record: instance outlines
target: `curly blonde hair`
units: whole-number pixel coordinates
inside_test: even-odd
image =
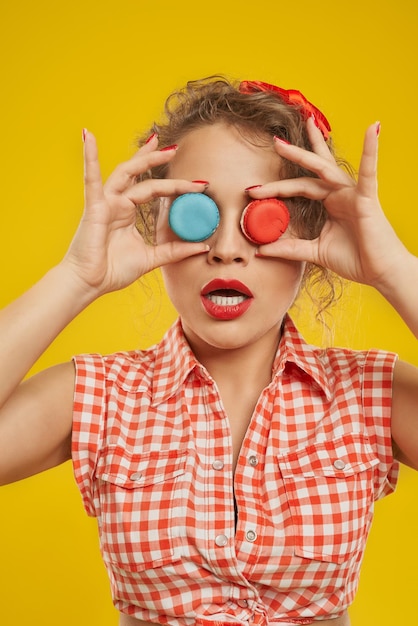
[[[298,106],[287,104],[273,92],[261,91],[250,93],[242,93],[239,89],[239,82],[231,81],[222,76],[213,76],[204,79],[188,82],[185,87],[172,93],[166,100],[163,119],[155,123],[138,140],[138,145],[142,146],[153,132],[158,134],[160,148],[175,144],[188,133],[203,126],[221,122],[236,128],[253,144],[263,146],[271,144],[272,137],[276,136],[307,150],[312,150],[306,128],[306,123]],[[342,283],[340,279],[325,268],[309,263],[306,267],[303,283],[303,287],[317,307],[318,317],[340,298]],[[300,237],[307,239],[314,239],[319,235],[326,219],[326,211],[321,201],[308,199],[300,196],[285,200],[291,217],[292,230]],[[151,204],[138,206],[138,229],[148,242],[155,243],[155,227],[158,214],[158,201]],[[313,173],[290,161],[283,160],[280,173],[281,178],[316,177]],[[167,173],[167,165],[161,165],[140,178],[164,178]],[[338,163],[343,166],[351,173],[351,167],[339,158]],[[329,148],[334,155],[332,140],[328,139]]]

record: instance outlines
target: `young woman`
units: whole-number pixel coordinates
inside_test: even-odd
[[[71,459],[86,511],[98,518],[101,545],[121,626],[155,623],[182,626],[228,623],[349,625],[347,609],[353,599],[375,500],[394,490],[399,461],[418,468],[418,370],[386,352],[315,348],[305,343],[287,314],[301,290],[319,279],[327,295],[317,304],[321,310],[333,299],[333,274],[376,287],[418,336],[418,260],[404,248],[386,219],[377,199],[376,167],[379,124],[367,128],[357,182],[335,161],[326,118],[299,93],[256,82],[233,84],[221,78],[194,82],[168,100],[166,120],[155,127],[134,157],[118,167],[103,186],[94,136],[85,131],[85,213],[66,257],[23,296],[1,312],[0,329],[2,348],[0,367],[0,479],[4,485]],[[161,265],[168,293],[180,316],[159,345],[146,350],[107,355],[83,355],[20,382],[49,344],[75,316],[99,296],[124,287]],[[189,237],[192,225],[208,218],[211,225],[206,235]],[[270,224],[279,218],[284,228],[270,240]],[[269,221],[263,227],[259,207],[267,207]],[[191,208],[179,213],[188,194],[193,194]],[[256,225],[248,226],[250,203]]]

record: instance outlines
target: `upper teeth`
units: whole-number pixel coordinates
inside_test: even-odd
[[[243,295],[226,296],[222,295],[208,294],[208,298],[215,304],[221,306],[232,306],[237,305],[243,302],[247,298]]]

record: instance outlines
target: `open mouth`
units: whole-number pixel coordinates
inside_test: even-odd
[[[251,304],[253,299],[253,295],[247,286],[236,280],[215,279],[211,281],[202,289],[201,296],[201,300],[204,308],[209,315],[214,318],[224,320],[230,320],[241,316],[247,311]]]
[[[219,306],[233,306],[238,305],[248,299],[248,296],[240,293],[233,290],[218,290],[209,293],[205,296],[215,304]]]

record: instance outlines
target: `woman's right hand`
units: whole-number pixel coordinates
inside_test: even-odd
[[[30,289],[0,312],[0,339],[2,348],[0,362],[0,485],[18,480],[56,465],[70,458],[74,389],[74,368],[71,362],[51,368],[20,383],[33,365],[57,336],[85,307],[102,294],[125,287],[144,274],[160,265],[174,262],[206,250],[206,244],[188,243],[177,240],[157,246],[146,245],[136,229],[136,215],[137,205],[159,197],[167,197],[183,193],[203,191],[201,184],[180,180],[149,180],[137,183],[138,175],[160,164],[168,163],[175,155],[175,150],[158,151],[158,141],[155,136],[129,160],[116,168],[106,183],[102,185],[95,137],[87,132],[85,139],[85,210],[77,232],[63,261],[48,272]]]
[[[119,165],[103,186],[101,177],[97,146],[93,134],[85,131],[84,153],[85,171],[85,209],[80,224],[63,263],[70,267],[85,288],[95,297],[126,287],[141,276],[159,266],[178,261],[207,250],[206,243],[187,243],[178,240],[154,246],[146,244],[136,228],[137,205],[148,202],[157,197],[168,197],[190,192],[202,191],[203,184],[171,179],[153,179],[137,182],[137,177],[153,167],[169,162],[175,157],[176,149],[158,150],[158,139],[155,135],[129,160]]]

